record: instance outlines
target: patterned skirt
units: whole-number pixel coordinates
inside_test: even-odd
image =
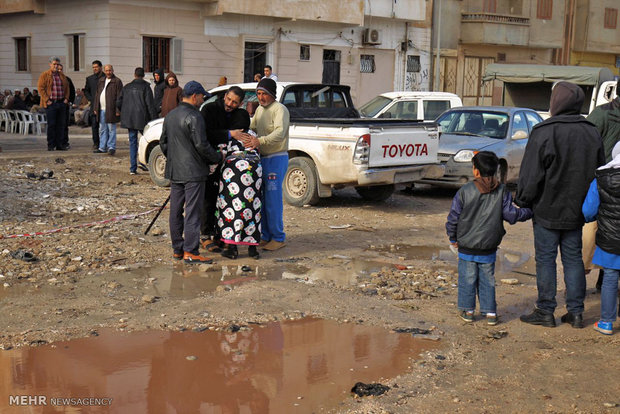
[[[228,154],[222,166],[217,203],[216,217],[222,241],[227,244],[246,245],[258,245],[260,240],[262,169],[259,155],[254,151],[235,151]]]

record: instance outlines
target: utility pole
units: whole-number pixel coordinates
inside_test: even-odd
[[[440,48],[441,26],[441,16],[442,0],[438,0],[437,15],[436,19],[437,27],[435,32],[436,34],[436,55],[435,68],[434,87],[434,91],[439,91],[440,83],[439,85],[440,79]]]

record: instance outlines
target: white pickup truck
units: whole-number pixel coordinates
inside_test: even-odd
[[[348,86],[278,82],[277,87],[277,100],[288,107],[291,117],[289,132],[289,166],[283,183],[285,200],[289,205],[299,206],[316,204],[320,198],[332,196],[332,189],[353,185],[362,198],[375,201],[385,200],[393,193],[395,184],[413,182],[425,178],[440,178],[443,174],[443,166],[438,162],[437,155],[439,136],[437,123],[411,120],[372,119],[361,119],[352,103]],[[148,124],[139,140],[138,158],[141,164],[149,169],[153,181],[160,186],[169,185],[163,176],[165,158],[158,146],[163,119],[157,119]],[[243,104],[252,114],[256,104],[256,83],[238,84],[246,93]],[[212,100],[220,98],[231,85],[211,89]]]

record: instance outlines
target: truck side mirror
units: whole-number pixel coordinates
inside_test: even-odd
[[[528,133],[524,130],[516,130],[518,131],[514,132],[511,138],[511,139],[516,140],[524,139],[528,138]]]

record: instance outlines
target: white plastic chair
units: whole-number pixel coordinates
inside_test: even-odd
[[[0,130],[3,130],[8,132],[8,128],[9,120],[8,115],[6,110],[2,109],[0,109]]]
[[[18,118],[20,122],[20,133],[24,135],[29,135],[31,125],[33,133],[35,132],[35,122],[34,118],[30,112],[24,110],[16,111]]]
[[[47,121],[46,114],[37,112],[38,113],[34,113],[35,125],[37,135],[41,135],[43,134],[42,130],[42,126],[46,127],[45,128],[45,132],[47,132]]]
[[[16,112],[13,110],[6,110],[6,112],[8,116],[8,125],[6,131],[6,132],[15,133],[15,130],[20,127],[19,126],[19,121],[18,121]]]

